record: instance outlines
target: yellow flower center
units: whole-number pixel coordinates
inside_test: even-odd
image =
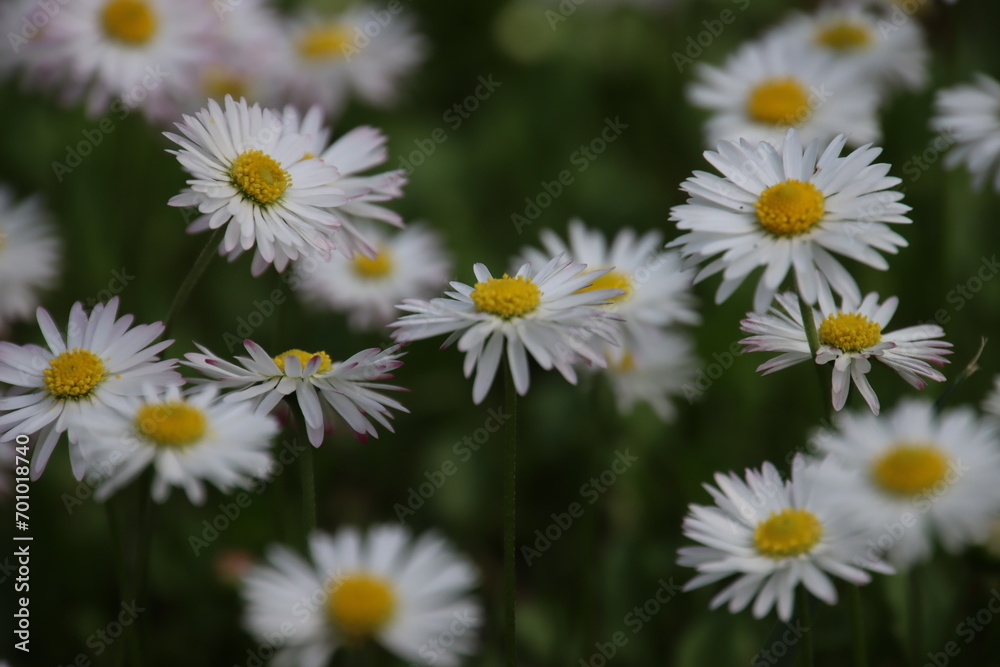
[[[759,522],[754,534],[754,545],[760,554],[777,559],[809,553],[820,540],[822,533],[822,525],[814,514],[804,509],[787,508],[779,512],[772,512],[768,519]]]
[[[216,65],[207,67],[202,75],[202,87],[209,99],[224,100],[225,96],[229,95],[238,100],[242,97],[247,97],[248,87],[245,77],[225,67]]]
[[[358,573],[334,580],[329,586],[326,610],[330,622],[353,643],[358,643],[373,636],[391,619],[396,607],[396,599],[390,584],[379,577]]]
[[[780,236],[793,236],[801,234],[809,230],[821,220],[825,211],[825,197],[812,183],[791,179],[769,187],[761,193],[755,205],[757,218],[762,227],[773,234]]]
[[[868,46],[871,42],[871,35],[867,27],[861,24],[844,21],[839,21],[823,27],[818,31],[815,38],[817,43],[835,50],[844,51],[859,49]]]
[[[592,284],[577,291],[584,292],[603,289],[623,289],[625,293],[610,298],[609,301],[624,301],[631,293],[632,289],[630,277],[624,273],[612,270],[595,279]]]
[[[915,495],[928,490],[945,479],[949,465],[949,458],[932,444],[903,442],[896,445],[876,460],[872,467],[872,475],[877,484],[884,490],[897,495],[908,496]]]
[[[50,360],[48,369],[43,369],[43,380],[50,393],[58,399],[75,399],[87,397],[92,391],[105,377],[105,366],[101,359],[94,353],[87,349],[75,348],[66,351]]]
[[[144,44],[149,41],[156,31],[157,25],[157,15],[145,0],[111,0],[105,4],[101,14],[101,24],[105,34],[110,38],[126,44],[135,46]]]
[[[184,448],[198,441],[206,432],[207,422],[205,414],[199,409],[187,403],[175,402],[152,403],[142,406],[135,417],[135,427],[141,436],[161,447],[176,448]]]
[[[351,33],[347,27],[335,24],[308,29],[300,39],[298,44],[299,50],[304,58],[316,60],[338,58],[342,58],[351,44]]]
[[[311,359],[317,355],[321,357],[321,361],[316,373],[323,373],[332,370],[333,366],[332,361],[328,354],[324,351],[312,352],[307,352],[300,349],[292,349],[272,358],[283,374],[285,371],[285,361],[286,357],[291,356],[298,358],[303,368],[304,368]]]
[[[357,254],[353,260],[353,267],[356,274],[364,278],[379,278],[390,274],[393,268],[392,258],[386,249],[380,247],[374,259],[360,254]]]
[[[763,81],[751,90],[747,103],[747,112],[751,119],[759,123],[783,126],[796,126],[808,117],[810,109],[808,94],[805,88],[793,78],[776,78]]]
[[[820,344],[837,348],[842,351],[856,353],[878,344],[881,340],[881,328],[879,324],[858,313],[840,311],[835,314],[827,315],[820,325],[818,333]]]
[[[624,373],[628,373],[634,371],[636,368],[636,364],[634,356],[629,350],[625,350],[616,363],[609,358],[609,366],[618,371]]]
[[[498,316],[505,319],[522,316],[531,312],[537,308],[540,302],[541,293],[537,285],[528,278],[524,276],[511,277],[505,273],[502,278],[491,278],[486,282],[477,282],[470,296],[478,311]]]
[[[244,196],[259,205],[264,206],[275,202],[280,199],[291,183],[290,175],[271,157],[259,150],[253,149],[241,153],[233,163],[230,172],[232,183]]]

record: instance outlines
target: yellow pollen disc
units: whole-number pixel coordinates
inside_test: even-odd
[[[330,622],[353,643],[360,642],[373,636],[391,619],[396,606],[395,596],[389,584],[381,578],[359,573],[336,579],[329,585],[326,609]]]
[[[820,325],[818,333],[820,344],[837,348],[845,352],[859,352],[877,344],[881,341],[881,328],[879,324],[858,313],[845,313],[841,311],[836,314],[827,315]]]
[[[846,21],[841,21],[822,27],[816,34],[816,43],[840,51],[845,51],[857,49],[868,46],[871,42],[871,34],[866,26]]]
[[[392,259],[387,250],[380,247],[377,254],[373,259],[360,254],[357,254],[353,260],[353,268],[356,274],[364,278],[379,278],[388,275],[392,270],[393,266]]]
[[[207,425],[206,415],[200,410],[186,402],[169,402],[148,404],[141,407],[135,418],[135,427],[141,436],[161,447],[183,448],[196,442],[204,435]]]
[[[351,44],[351,33],[346,27],[338,25],[328,25],[307,30],[299,41],[299,51],[305,58],[318,60],[323,59],[342,58]]]
[[[620,372],[628,373],[634,371],[636,368],[635,358],[630,351],[626,350],[617,362],[608,364]]]
[[[312,352],[312,353],[297,349],[291,349],[273,358],[276,364],[283,373],[285,372],[285,358],[288,356],[294,356],[298,358],[303,368],[306,366],[310,359],[318,355],[322,358],[316,373],[323,373],[332,370],[332,361],[328,354],[324,351]]]
[[[776,513],[772,512],[768,519],[759,522],[754,534],[754,545],[760,554],[775,559],[801,555],[810,552],[819,541],[822,534],[822,525],[815,515],[806,510],[788,508]]]
[[[541,293],[537,285],[525,276],[511,277],[505,273],[502,278],[491,278],[486,282],[475,283],[474,290],[470,295],[478,311],[488,313],[506,319],[522,316],[531,312],[537,308],[540,302]]]
[[[48,369],[43,369],[43,380],[50,393],[55,397],[61,399],[73,399],[86,397],[105,378],[105,366],[101,359],[94,353],[89,350],[78,348],[74,348],[66,351],[50,360]]]
[[[631,281],[628,275],[617,271],[609,271],[609,272],[595,279],[592,284],[577,291],[584,292],[603,289],[620,289],[626,293],[608,299],[611,301],[623,301],[631,294]]]
[[[259,150],[252,149],[244,152],[235,159],[230,170],[232,184],[247,198],[259,205],[267,205],[275,202],[280,199],[291,182],[290,176],[273,158]]]
[[[778,78],[766,80],[753,88],[747,101],[747,112],[751,119],[760,123],[782,126],[796,126],[808,117],[810,110],[808,94],[805,88],[793,78]]]
[[[903,442],[896,445],[876,460],[872,467],[872,475],[877,484],[884,490],[897,495],[908,496],[915,495],[930,489],[946,478],[949,465],[949,458],[932,444]]]
[[[812,183],[790,179],[769,187],[761,193],[755,205],[757,218],[762,227],[773,234],[780,236],[793,236],[806,232],[821,220],[825,211],[825,197]]]
[[[156,31],[157,25],[157,16],[147,2],[143,0],[111,0],[105,4],[101,14],[101,24],[106,35],[110,38],[129,45],[142,45],[149,41]]]

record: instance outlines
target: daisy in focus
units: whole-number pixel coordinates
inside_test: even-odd
[[[884,96],[894,89],[920,90],[926,85],[928,56],[923,31],[918,21],[903,21],[892,24],[892,29],[884,29],[885,20],[859,6],[824,7],[814,14],[797,14],[773,31],[774,38],[787,40],[793,48],[819,52],[855,71],[858,77]]]
[[[199,67],[208,59],[212,49],[211,30],[214,17],[203,0],[75,0],[60,5],[45,30],[44,41],[34,52],[36,66],[63,72],[58,89],[65,102],[72,103],[84,96],[88,115],[97,116],[111,109],[117,112],[139,107],[152,119],[162,122],[174,117],[183,104],[186,82],[196,78]]]
[[[171,344],[172,340],[153,343],[165,330],[162,323],[132,326],[133,315],[117,318],[118,298],[114,297],[106,304],[97,304],[88,316],[80,302],[75,303],[70,312],[67,335],[64,339],[46,309],[38,308],[37,319],[47,347],[28,345],[20,346],[0,340],[0,381],[14,387],[17,392],[0,399],[0,428],[3,432],[0,442],[8,442],[20,435],[37,435],[31,463],[31,475],[34,480],[41,475],[62,433],[68,431],[70,460],[76,479],[83,479],[85,461],[77,444],[78,434],[75,424],[104,406],[115,408],[124,405],[127,398],[138,395],[145,384],[164,386],[182,383],[181,376],[174,370],[176,359],[159,360],[158,354]]]
[[[545,371],[555,367],[569,383],[576,384],[575,363],[582,360],[605,368],[604,343],[618,345],[620,336],[617,317],[600,308],[624,291],[616,288],[588,289],[607,273],[607,269],[588,271],[587,266],[557,256],[536,271],[530,264],[523,264],[515,275],[494,278],[484,264],[476,264],[473,269],[478,282],[471,286],[460,282],[450,283],[454,291],[446,292],[446,297],[429,300],[407,299],[397,308],[411,313],[388,325],[397,329],[392,336],[400,343],[449,334],[442,348],[456,341],[458,350],[465,353],[464,373],[467,378],[476,370],[473,386],[473,400],[476,405],[484,400],[495,377],[504,350],[517,393],[524,396],[529,388],[528,352]]]
[[[316,531],[309,539],[309,560],[283,546],[270,546],[266,561],[250,569],[244,576],[242,593],[246,606],[244,625],[260,641],[270,643],[275,635],[284,638],[274,657],[274,664],[319,667],[329,664],[332,655],[343,645],[357,647],[374,641],[404,661],[453,667],[475,650],[478,630],[484,618],[480,602],[468,594],[479,583],[476,568],[439,536],[428,532],[414,541],[408,531],[399,525],[379,525],[362,534],[350,527],[331,535]],[[447,646],[440,638],[446,634],[455,640]],[[463,632],[454,632],[456,621],[462,624]]]
[[[183,488],[192,504],[202,505],[206,498],[205,482],[209,482],[225,494],[236,488],[249,488],[255,477],[264,475],[271,463],[270,444],[279,429],[277,422],[269,416],[255,414],[247,403],[224,403],[217,399],[217,387],[209,386],[182,396],[180,387],[174,386],[155,392],[147,384],[141,397],[130,397],[121,405],[93,411],[82,416],[77,425],[81,434],[79,443],[88,465],[88,476],[100,480],[94,492],[95,499],[103,501],[141,474],[150,465],[154,470],[151,492],[154,501],[164,503],[172,486]]]
[[[373,258],[358,253],[351,260],[335,252],[328,261],[311,255],[296,262],[294,276],[290,283],[304,300],[312,304],[346,314],[351,328],[358,331],[378,331],[397,317],[396,304],[407,298],[426,298],[440,291],[447,281],[451,271],[451,262],[446,254],[439,234],[425,226],[413,225],[391,236],[373,228],[365,228],[363,234],[375,244],[377,252]]]
[[[827,55],[819,52],[804,52],[784,39],[773,37],[744,45],[720,67],[700,63],[695,67],[699,80],[688,88],[688,98],[694,106],[709,110],[714,114],[706,124],[706,141],[710,147],[725,139],[733,140],[744,139],[754,144],[765,140],[779,145],[790,127],[796,129],[805,143],[816,140],[825,144],[849,127],[850,133],[847,140],[853,147],[876,141],[881,137],[877,116],[878,96],[873,87],[862,79],[854,66],[839,63]]]
[[[322,16],[307,12],[287,22],[287,52],[283,59],[287,70],[282,75],[287,95],[292,102],[303,107],[320,105],[329,116],[339,115],[353,94],[370,104],[382,107],[391,105],[396,99],[402,83],[424,59],[424,39],[415,31],[413,22],[407,15],[398,13],[380,21],[379,14],[387,14],[386,10],[375,5],[355,4],[339,14]]]
[[[795,590],[801,583],[810,594],[830,605],[837,604],[837,594],[832,575],[858,585],[870,583],[871,575],[866,570],[887,574],[895,573],[891,567],[877,558],[862,558],[869,534],[867,525],[858,523],[858,517],[849,513],[817,484],[826,466],[797,457],[793,460],[791,479],[784,481],[771,463],[765,463],[760,470],[747,470],[743,479],[732,473],[715,475],[716,486],[704,485],[715,501],[713,506],[691,505],[682,526],[685,536],[705,546],[685,547],[679,550],[678,564],[696,568],[699,574],[685,585],[685,591],[709,585],[732,575],[739,577],[713,598],[709,606],[714,609],[728,603],[728,610],[735,614],[752,603],[754,618],[762,618],[776,606],[779,618],[786,622],[792,618]]]
[[[933,129],[941,134],[952,146],[945,156],[945,163],[950,169],[961,165],[967,168],[973,178],[974,187],[980,188],[989,180],[994,190],[1000,192],[1000,105],[1000,83],[985,74],[978,73],[973,84],[964,84],[941,90],[937,94],[935,101],[936,112],[931,124]]]
[[[644,344],[633,348],[623,348],[621,352],[609,357],[607,368],[601,371],[608,379],[614,395],[618,412],[623,415],[631,414],[639,404],[646,403],[662,422],[670,422],[674,420],[677,411],[671,399],[682,393],[691,401],[696,395],[690,394],[696,370],[695,352],[689,338],[678,333],[657,331],[645,339]]]
[[[878,419],[868,413],[846,412],[838,417],[836,431],[820,433],[813,441],[836,464],[824,483],[842,506],[867,521],[879,533],[870,543],[874,557],[886,558],[902,569],[930,559],[935,538],[952,554],[988,538],[1000,508],[1000,447],[995,424],[979,418],[969,407],[945,410],[938,414],[930,401],[906,400]],[[890,531],[887,527],[905,520],[905,531]]]
[[[667,247],[679,247],[690,265],[722,254],[703,267],[695,278],[695,283],[721,272],[723,280],[716,293],[716,304],[728,298],[757,267],[765,267],[756,287],[753,310],[764,312],[791,269],[804,299],[815,305],[821,283],[843,296],[860,302],[861,296],[857,283],[834,255],[842,255],[881,270],[889,267],[881,253],[894,254],[908,243],[887,225],[910,223],[902,193],[892,189],[902,181],[887,175],[891,165],[873,162],[882,149],[864,145],[844,157],[839,156],[847,138],[840,134],[820,154],[820,145],[815,141],[803,147],[795,130],[789,130],[781,149],[764,141],[755,146],[745,141],[720,141],[716,151],[707,151],[704,156],[723,176],[697,171],[680,186],[690,196],[686,204],[673,207],[670,217],[684,233]]]
[[[0,296],[0,334],[6,331],[11,322],[29,319],[39,302],[39,292],[53,286],[58,275],[61,255],[61,241],[57,236],[48,215],[37,198],[29,198],[15,204],[13,194],[8,188],[0,186]]]
[[[921,391],[926,385],[925,378],[940,382],[945,380],[945,376],[931,366],[948,363],[945,356],[951,353],[951,344],[940,339],[945,333],[937,324],[926,324],[908,327],[891,332],[884,332],[898,305],[898,299],[892,296],[879,304],[877,293],[868,293],[860,303],[845,297],[840,308],[836,308],[829,294],[821,289],[819,310],[812,312],[819,343],[815,359],[817,365],[833,362],[832,379],[832,399],[835,410],[841,410],[846,403],[851,383],[855,385],[874,414],[879,414],[880,403],[866,376],[872,367],[871,359],[877,360],[890,368],[909,384]],[[743,352],[781,352],[777,356],[759,366],[756,370],[766,375],[810,359],[811,355],[805,327],[796,295],[792,293],[785,293],[777,297],[778,306],[763,314],[751,313],[741,323],[741,330],[754,335],[739,341],[746,346]]]
[[[623,228],[609,244],[600,230],[587,228],[581,220],[575,219],[569,222],[568,244],[549,229],[542,230],[540,236],[545,252],[527,247],[523,253],[524,261],[536,266],[542,266],[552,257],[562,254],[576,262],[586,264],[589,269],[609,269],[587,289],[615,288],[623,290],[622,294],[611,299],[610,309],[623,319],[624,345],[640,345],[645,338],[665,327],[680,324],[692,325],[700,322],[691,292],[692,270],[682,270],[680,257],[675,253],[664,252],[662,235],[654,231],[638,236],[633,229]]]
[[[383,223],[400,228],[404,226],[401,216],[380,204],[402,197],[407,180],[403,170],[394,170],[368,175],[360,173],[384,163],[388,159],[387,138],[379,129],[367,126],[355,128],[329,144],[330,129],[324,125],[321,108],[314,106],[302,118],[294,107],[286,107],[282,116],[283,131],[292,134],[307,137],[306,156],[318,158],[321,162],[336,169],[340,176],[329,185],[343,192],[346,202],[325,211],[335,218],[336,225],[330,232],[330,244],[341,254],[349,259],[358,254],[374,259],[377,251],[375,242],[366,230],[378,223]],[[257,276],[264,271],[268,264],[258,248],[253,257],[252,273]],[[280,248],[276,248],[273,262],[276,269],[283,272],[290,259]],[[244,251],[240,246],[229,252],[229,261],[233,260]],[[306,253],[311,260],[318,253]]]
[[[335,247],[330,238],[339,221],[326,209],[344,204],[348,200],[342,190],[331,184],[341,176],[335,168],[307,154],[310,137],[286,131],[279,113],[227,97],[224,110],[214,99],[193,117],[187,116],[177,126],[182,135],[163,133],[181,148],[171,152],[194,179],[186,181],[190,187],[169,201],[170,206],[196,207],[203,215],[188,228],[193,232],[226,227],[221,250],[227,253],[255,248],[264,263],[297,258],[301,252],[308,250],[328,254]]]
[[[401,366],[399,345],[383,350],[372,348],[364,350],[343,361],[334,362],[325,351],[309,352],[293,349],[272,357],[253,341],[247,340],[244,344],[250,357],[236,357],[237,364],[226,361],[199,345],[202,354],[188,353],[182,363],[200,372],[218,384],[221,389],[236,389],[222,398],[227,403],[249,401],[258,414],[269,414],[284,397],[295,395],[307,428],[308,439],[314,447],[319,447],[339,415],[360,438],[367,436],[378,437],[372,418],[392,433],[390,408],[405,412],[407,408],[380,392],[403,390],[381,381],[392,378],[391,371]]]

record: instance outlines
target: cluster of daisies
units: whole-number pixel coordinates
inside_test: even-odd
[[[320,105],[330,116],[339,113],[353,96],[380,107],[396,101],[404,79],[424,58],[425,44],[403,7],[354,3],[333,14],[305,11],[284,17],[263,0],[78,0],[54,3],[40,0],[12,0],[0,8],[0,30],[12,47],[0,54],[0,74],[19,74],[27,86],[56,94],[66,104],[83,101],[88,113],[95,116],[110,112],[120,115],[138,110],[155,122],[165,122],[202,107],[206,98],[222,99],[223,95],[246,96],[265,104]]]
[[[687,591],[737,575],[710,603],[737,612],[749,606],[758,618],[776,608],[780,619],[790,620],[798,585],[829,605],[838,600],[832,576],[860,585],[870,581],[872,572],[891,573],[930,559],[936,541],[953,553],[987,540],[1000,513],[1000,491],[992,481],[1000,471],[1000,447],[995,397],[986,403],[987,418],[966,407],[944,410],[928,401],[907,399],[881,416],[879,400],[867,377],[875,359],[918,390],[945,377],[937,370],[951,350],[936,322],[886,331],[899,300],[862,292],[841,257],[885,271],[886,257],[908,244],[891,226],[911,222],[889,165],[879,162],[877,107],[896,89],[923,86],[927,56],[917,19],[888,23],[880,10],[856,6],[824,7],[811,16],[799,15],[738,51],[723,67],[702,66],[689,92],[692,103],[713,111],[706,134],[715,147],[704,155],[718,173],[697,172],[682,184],[688,202],[673,209],[671,218],[684,233],[669,245],[680,249],[688,267],[699,267],[695,282],[721,273],[716,302],[727,300],[760,267],[751,311],[742,322],[744,352],[778,352],[757,369],[765,375],[804,362],[831,367],[831,408],[842,411],[853,383],[870,409],[839,413],[833,425],[810,438],[811,456],[791,455],[792,473],[784,478],[770,462],[743,475],[717,473],[714,485],[705,485],[715,504],[691,506],[682,532],[700,545],[680,549],[679,563],[698,570]],[[955,112],[991,114],[995,125],[996,104],[951,101]],[[979,146],[964,148],[952,156],[990,167]],[[1000,147],[1000,133],[993,132],[993,144]]]

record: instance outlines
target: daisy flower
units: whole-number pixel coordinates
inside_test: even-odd
[[[529,248],[523,251],[524,260],[536,266],[544,265],[550,258],[561,254],[592,269],[608,269],[607,273],[595,280],[591,289],[614,288],[623,290],[623,294],[611,298],[609,308],[623,319],[624,344],[631,346],[639,345],[643,338],[664,327],[679,324],[696,324],[701,320],[694,308],[694,301],[690,288],[694,272],[682,269],[679,255],[662,251],[663,242],[661,233],[652,231],[639,236],[630,228],[621,229],[610,244],[599,230],[587,228],[580,219],[570,220],[567,244],[551,230],[544,229],[540,235],[545,252]]]
[[[993,388],[981,403],[981,409],[986,413],[994,417],[1000,417],[1000,374],[994,377],[994,384]]]
[[[45,30],[45,56],[37,58],[41,66],[56,68],[66,73],[60,89],[65,102],[74,102],[84,96],[88,114],[97,116],[120,104],[124,110],[140,106],[149,117],[158,120],[166,120],[174,116],[180,107],[188,81],[193,80],[210,53],[212,16],[202,0],[76,0],[61,5]]]
[[[295,259],[307,248],[327,255],[333,247],[330,236],[338,221],[325,207],[340,206],[348,200],[343,191],[331,184],[341,176],[335,168],[308,154],[309,137],[286,131],[279,113],[227,97],[224,110],[214,99],[193,117],[186,116],[177,126],[183,136],[165,132],[166,137],[182,148],[171,152],[194,178],[188,181],[189,188],[169,201],[171,206],[196,207],[204,215],[192,224],[189,232],[226,227],[221,249],[226,252],[256,248],[262,260],[269,263],[281,258]]]
[[[397,308],[411,313],[388,325],[398,329],[393,335],[398,342],[407,342],[450,333],[442,348],[457,340],[457,349],[465,354],[464,373],[467,378],[476,370],[472,398],[476,405],[482,402],[492,384],[504,349],[518,395],[525,395],[529,386],[529,371],[526,350],[545,371],[554,367],[572,384],[577,383],[573,362],[584,360],[604,368],[606,362],[602,349],[603,343],[619,344],[618,318],[600,308],[623,291],[615,288],[586,289],[607,273],[607,269],[588,271],[586,266],[557,255],[537,271],[529,264],[523,264],[513,277],[505,274],[495,279],[484,264],[475,264],[474,271],[477,281],[473,286],[451,281],[452,292],[445,292],[446,297],[429,300],[407,299]]]
[[[138,476],[149,465],[154,469],[151,492],[154,500],[163,503],[172,487],[182,487],[193,504],[203,504],[206,498],[205,482],[209,482],[225,493],[237,488],[249,488],[255,476],[261,476],[271,464],[270,444],[280,427],[270,416],[254,414],[246,403],[225,403],[217,399],[217,387],[207,386],[183,396],[178,385],[156,392],[147,384],[141,397],[130,397],[120,405],[83,415],[77,425],[81,431],[80,444],[92,476],[101,479],[95,490],[95,498],[101,502]]]
[[[360,173],[386,162],[388,155],[386,147],[387,138],[379,129],[366,126],[356,128],[329,144],[330,129],[324,125],[321,109],[314,106],[302,118],[294,107],[286,107],[282,117],[283,131],[307,137],[306,156],[316,156],[321,162],[337,169],[339,177],[329,185],[339,189],[346,199],[345,203],[325,210],[335,218],[336,226],[330,230],[330,242],[341,254],[350,259],[359,253],[373,259],[378,251],[374,242],[365,230],[377,222],[403,228],[403,219],[397,214],[379,204],[400,198],[407,179],[403,170],[394,170],[368,175]],[[252,268],[253,275],[260,275],[268,265],[259,249],[255,252]],[[276,269],[283,272],[290,258],[277,247],[273,262]],[[242,248],[236,247],[229,254],[230,262],[243,252]],[[310,258],[317,253],[308,253]]]
[[[902,401],[895,409],[879,418],[864,413],[848,412],[838,416],[836,431],[820,433],[813,442],[836,463],[826,481],[831,493],[846,510],[869,522],[878,535],[869,542],[870,555],[887,558],[902,568],[931,558],[932,538],[937,538],[950,553],[987,539],[1000,507],[1000,486],[996,483],[1000,470],[1000,445],[994,424],[977,417],[971,409],[962,407],[937,413],[931,401],[910,400]]]
[[[950,169],[963,164],[972,175],[974,186],[979,189],[990,179],[994,190],[1000,192],[1000,117],[1000,83],[985,74],[977,73],[974,84],[965,84],[938,91],[935,101],[936,112],[931,124],[934,130],[939,132],[953,145],[945,156],[945,163]]]
[[[479,583],[476,568],[439,536],[429,532],[414,540],[406,529],[397,525],[378,525],[363,533],[347,527],[332,535],[316,531],[309,538],[309,560],[279,544],[269,548],[266,561],[250,569],[243,577],[244,625],[259,640],[276,648],[274,664],[302,667],[324,667],[338,648],[376,642],[403,660],[412,663],[456,666],[462,657],[473,653],[483,617],[481,604],[468,593]],[[438,640],[446,634],[455,640],[449,646]]]
[[[845,405],[851,382],[855,385],[874,414],[879,413],[879,401],[867,378],[872,358],[879,361],[893,370],[909,384],[920,391],[927,385],[922,377],[941,382],[946,378],[930,364],[941,365],[948,363],[944,356],[951,354],[950,343],[939,340],[945,333],[936,323],[908,327],[891,332],[884,331],[899,304],[897,297],[890,297],[880,304],[877,293],[868,293],[860,303],[845,297],[840,308],[836,308],[830,295],[820,290],[820,310],[812,312],[819,344],[815,359],[817,365],[833,362],[832,379],[832,396],[834,409],[840,411]],[[751,313],[741,323],[741,330],[754,335],[740,341],[745,347],[744,352],[778,352],[782,353],[757,367],[764,376],[811,358],[807,336],[796,294],[784,293],[777,298],[778,306],[763,314]]]
[[[379,392],[403,389],[380,381],[393,378],[388,372],[401,366],[399,345],[383,350],[372,348],[364,350],[343,361],[334,362],[325,351],[308,352],[294,348],[272,358],[254,341],[246,340],[244,345],[250,357],[235,357],[239,365],[224,360],[198,344],[201,354],[188,353],[183,364],[201,372],[225,389],[238,389],[224,396],[224,402],[250,401],[258,413],[267,414],[285,397],[295,394],[305,422],[309,441],[317,448],[322,443],[326,431],[332,430],[335,415],[339,415],[360,437],[368,435],[378,438],[378,434],[369,417],[392,432],[390,408],[408,413],[403,405]]]
[[[789,41],[793,48],[820,52],[832,57],[834,61],[852,67],[862,79],[873,85],[876,91],[888,91],[895,87],[918,91],[926,84],[928,55],[922,29],[918,21],[903,21],[886,30],[884,18],[857,6],[826,7],[811,15],[798,14],[774,30],[775,37]]]
[[[81,479],[84,471],[84,460],[77,445],[76,422],[104,406],[120,407],[128,397],[137,395],[145,383],[162,386],[181,383],[181,377],[174,369],[175,359],[159,360],[157,355],[171,344],[172,340],[152,342],[165,331],[162,323],[132,326],[133,315],[117,318],[118,298],[114,297],[106,304],[98,304],[87,316],[80,301],[71,308],[66,339],[60,333],[48,312],[40,307],[37,312],[37,319],[47,347],[32,345],[20,346],[0,341],[0,382],[10,385],[20,392],[0,399],[0,428],[3,432],[0,442],[8,442],[20,435],[37,435],[31,466],[32,479],[37,479],[43,471],[60,435],[68,430],[70,459],[76,479]]]
[[[887,225],[912,222],[905,214],[911,208],[901,203],[902,193],[889,189],[898,185],[901,179],[888,176],[889,164],[873,162],[882,149],[864,146],[840,158],[846,139],[840,134],[821,153],[817,141],[803,148],[796,130],[789,130],[781,149],[763,141],[755,147],[747,142],[720,141],[717,151],[707,151],[704,156],[723,176],[698,171],[680,186],[690,196],[686,204],[673,207],[670,219],[677,222],[678,229],[688,231],[667,246],[678,247],[691,264],[722,253],[698,272],[695,283],[721,272],[723,280],[716,293],[716,304],[727,299],[756,267],[765,266],[754,295],[754,311],[765,311],[791,268],[804,298],[812,305],[817,301],[820,284],[825,284],[841,295],[860,301],[860,291],[854,279],[833,255],[837,253],[884,271],[889,265],[879,252],[894,254],[908,243]]]
[[[806,142],[814,140],[827,143],[846,128],[850,128],[849,143],[855,147],[880,139],[877,112],[878,96],[872,86],[865,82],[855,66],[839,62],[820,52],[804,52],[786,40],[772,37],[762,41],[743,45],[721,68],[700,63],[697,67],[698,81],[688,88],[688,97],[693,105],[714,112],[706,126],[706,142],[711,146],[723,139],[745,139],[751,142],[766,141],[779,144],[789,128],[796,128]]]
[[[398,313],[395,306],[406,298],[424,298],[438,292],[446,283],[451,271],[451,263],[446,254],[439,233],[417,224],[390,236],[376,229],[365,229],[364,234],[375,242],[377,254],[371,258],[359,253],[352,260],[335,253],[328,261],[313,255],[296,261],[294,278],[289,282],[306,302],[347,314],[351,329],[377,331],[395,319]]]
[[[776,605],[779,619],[786,622],[792,618],[795,588],[801,583],[815,597],[831,605],[836,603],[838,595],[830,574],[858,585],[868,583],[872,577],[865,570],[891,574],[894,570],[878,558],[863,558],[868,529],[818,484],[826,466],[797,457],[793,462],[791,478],[784,481],[771,463],[765,463],[760,470],[747,470],[743,480],[733,473],[715,475],[716,487],[704,485],[715,501],[715,506],[691,505],[682,526],[685,536],[705,546],[680,548],[678,564],[696,568],[699,574],[685,585],[685,591],[711,584],[732,575],[739,578],[717,594],[710,603],[712,610],[727,603],[730,613],[740,612],[752,602],[753,617],[762,618]]]
[[[287,94],[292,102],[304,107],[319,105],[331,116],[339,114],[352,94],[373,105],[387,107],[395,101],[402,82],[424,59],[424,39],[415,32],[413,23],[408,16],[399,13],[383,18],[388,12],[373,5],[355,4],[340,14],[324,16],[311,12],[300,15],[286,23],[288,49],[284,57],[286,69],[283,75]]]
[[[6,330],[10,322],[28,319],[38,304],[38,291],[52,287],[57,277],[61,253],[61,241],[56,237],[48,214],[35,196],[15,204],[11,190],[0,185],[0,284],[3,288],[0,292],[0,334]]]
[[[618,411],[624,415],[631,413],[641,403],[646,403],[663,422],[670,422],[676,417],[676,410],[671,399],[685,391],[695,374],[695,355],[691,342],[687,337],[674,333],[656,331],[646,339],[646,344],[630,348],[625,346],[619,354],[609,355],[607,368],[603,372],[608,379],[614,395]]]

